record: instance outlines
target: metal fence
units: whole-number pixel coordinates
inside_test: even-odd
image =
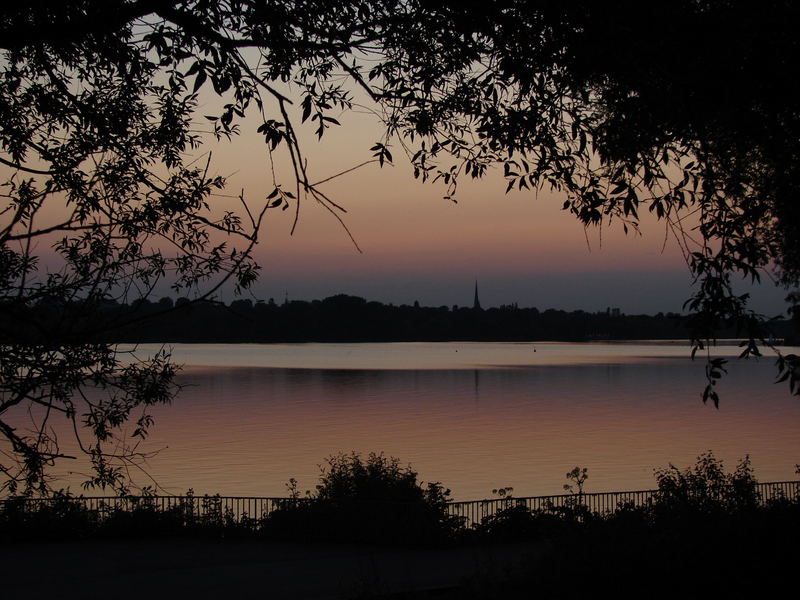
[[[146,496],[113,496],[95,497],[73,496],[57,496],[45,498],[25,498],[19,497],[0,500],[0,506],[11,503],[17,503],[19,509],[26,511],[35,511],[40,508],[72,505],[96,514],[101,521],[116,512],[130,512],[138,510],[152,510],[179,515],[185,519],[199,522],[221,520],[226,518],[238,522],[249,519],[263,518],[278,509],[296,503],[306,502],[306,498],[242,497],[234,497],[214,495],[196,496],[192,495],[178,496],[150,495]]]
[[[153,510],[182,516],[186,521],[219,523],[225,520],[245,524],[267,516],[276,510],[294,504],[308,502],[308,498],[298,498],[206,496],[171,496],[73,497],[59,496],[47,498],[9,498],[0,500],[0,508],[6,508],[7,503],[15,503],[18,510],[35,511],[42,507],[71,506],[88,510],[102,520],[118,511]],[[625,504],[637,507],[647,506],[664,494],[657,490],[589,493],[525,497],[513,497],[466,501],[455,501],[447,504],[448,514],[463,518],[465,526],[474,526],[486,518],[514,506],[523,506],[529,510],[552,510],[566,507],[585,506],[591,513],[608,514]],[[757,500],[762,504],[778,499],[800,499],[800,481],[756,483]]]
[[[530,511],[556,509],[577,505],[584,506],[592,513],[603,515],[611,513],[624,505],[639,507],[647,506],[664,494],[658,490],[633,491],[567,494],[543,496],[499,498],[469,501],[453,502],[447,506],[451,514],[463,518],[468,526],[476,525],[487,517],[514,506],[523,506]],[[792,499],[800,498],[800,481],[758,483],[755,486],[758,500],[763,504],[782,498]]]

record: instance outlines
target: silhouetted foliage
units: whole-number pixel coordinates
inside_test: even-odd
[[[138,302],[132,305],[106,305],[96,314],[121,322],[134,316],[143,319],[134,326],[117,328],[101,340],[136,343],[195,342],[385,342],[408,341],[598,341],[644,339],[653,340],[687,340],[690,335],[686,317],[674,314],[640,315],[612,314],[607,311],[594,312],[528,308],[514,305],[482,310],[383,304],[351,296],[340,295],[310,302],[294,301],[281,305],[241,300],[226,306],[220,302],[174,303],[180,308],[165,314],[160,311],[170,298],[163,298],[158,303]],[[786,320],[773,320],[767,326],[777,342],[793,335],[794,323]],[[736,336],[735,328],[719,331],[720,338]],[[7,322],[9,328],[21,325]]]
[[[168,401],[173,370],[166,355],[138,363],[136,373],[125,374],[125,359],[95,336],[121,324],[94,320],[97,308],[107,301],[149,296],[161,278],[196,298],[206,297],[226,279],[246,289],[258,274],[250,256],[265,212],[317,202],[339,218],[342,210],[311,172],[299,131],[304,124],[320,139],[345,114],[368,102],[383,127],[369,147],[370,162],[386,165],[400,149],[408,155],[415,178],[443,182],[446,198],[454,198],[459,180],[501,168],[509,189],[553,188],[563,199],[563,207],[587,227],[616,222],[626,230],[637,230],[640,211],[652,212],[681,245],[697,286],[688,304],[695,351],[729,325],[745,338],[742,356],[757,355],[766,337],[762,320],[731,287],[734,275],[756,280],[770,270],[785,287],[800,282],[798,206],[800,136],[797,84],[800,10],[794,3],[777,1],[679,0],[665,3],[490,1],[479,3],[400,0],[291,1],[287,0],[67,0],[6,3],[0,9],[0,187],[5,204],[0,210],[0,306],[16,321],[31,319],[30,306],[79,307],[68,320],[33,321],[22,336],[14,327],[0,332],[0,431],[3,437],[5,488],[46,491],[46,468],[65,456],[47,423],[57,413],[88,434],[80,449],[90,455],[96,469],[88,484],[125,488],[125,468],[138,452],[118,437],[120,426],[144,403]],[[225,185],[201,147],[205,137],[224,141],[238,134],[248,112],[269,153],[281,153],[293,171],[288,181],[275,181],[251,211],[244,193],[232,204],[215,197]],[[798,393],[798,357],[787,354],[777,365]],[[9,419],[28,408],[41,409],[30,432]],[[712,387],[723,370],[710,368],[707,398],[718,401]],[[108,392],[102,401],[81,396],[87,387]],[[147,416],[134,431],[143,438],[152,419]],[[42,251],[49,246],[57,257],[53,268]]]
[[[191,489],[176,502],[165,505],[145,489],[144,495],[122,497],[123,502],[111,507],[99,501],[92,508],[79,498],[58,491],[47,498],[16,497],[5,500],[0,507],[0,532],[5,543],[12,543],[18,540],[69,540],[119,538],[124,539],[196,536],[205,537],[254,537],[256,528],[254,519],[246,516],[235,518],[231,512],[223,510],[219,496],[195,496]]]
[[[418,481],[416,472],[409,467],[401,467],[398,459],[371,452],[365,459],[354,453],[348,455],[340,454],[329,457],[321,472],[320,481],[315,490],[306,497],[290,499],[283,508],[268,515],[261,525],[263,535],[272,538],[313,541],[365,542],[398,544],[437,544],[453,539],[461,525],[461,519],[447,514],[450,491],[438,483],[429,483],[424,486]]]
[[[139,446],[152,422],[149,405],[168,402],[173,396],[175,367],[166,351],[151,357],[128,356],[98,337],[119,324],[103,318],[102,307],[109,301],[147,297],[164,277],[176,289],[206,296],[228,279],[239,289],[251,285],[258,269],[248,255],[256,239],[263,208],[243,220],[228,209],[211,206],[212,198],[224,185],[224,180],[210,173],[207,161],[195,162],[200,137],[191,117],[198,100],[176,68],[189,49],[158,42],[159,24],[137,20],[146,15],[136,2],[80,2],[35,2],[0,7],[0,196],[0,308],[4,316],[0,339],[0,417],[2,490],[48,492],[47,468],[79,451],[89,455],[93,469],[86,486],[126,491],[129,473],[143,456]],[[51,419],[70,419],[76,435],[68,452],[56,437]],[[136,420],[131,432],[123,432],[128,419]],[[127,323],[138,321],[139,315],[128,315]]]
[[[89,510],[81,504],[72,501],[70,496],[58,492],[51,495],[46,504],[38,505],[32,509],[27,503],[27,499],[21,497],[4,500],[0,512],[0,531],[4,540],[9,543],[18,540],[55,539],[81,539],[87,537],[97,529],[99,522],[97,513]]]
[[[564,531],[568,522],[572,524],[577,522],[570,511],[557,511],[551,506],[544,510],[530,510],[524,501],[515,500],[512,493],[513,488],[506,487],[499,490],[493,490],[493,494],[498,495],[502,500],[500,507],[490,514],[481,519],[479,523],[475,525],[472,532],[477,539],[487,541],[502,541],[506,542],[536,539],[544,539]]]
[[[795,584],[795,565],[800,553],[794,541],[800,529],[800,498],[779,498],[765,503],[759,498],[747,458],[741,461],[733,473],[725,472],[721,463],[710,452],[699,457],[695,467],[682,470],[671,467],[656,472],[660,494],[649,506],[622,505],[609,515],[593,517],[577,526],[564,519],[543,521],[549,511],[535,511],[526,517],[516,508],[512,514],[516,523],[527,528],[547,546],[539,558],[526,560],[510,573],[493,573],[467,584],[461,596],[489,600],[535,593],[537,597],[583,598],[589,588],[593,594],[621,597],[678,598],[761,597],[781,593]],[[544,522],[550,529],[533,529],[530,525]],[[498,531],[503,535],[513,530],[509,527]]]
[[[751,468],[749,456],[743,458],[732,473],[726,473],[721,462],[710,451],[699,456],[694,467],[681,470],[673,465],[655,472],[658,489],[661,494],[660,504],[669,504],[671,508],[679,507],[679,511],[690,511],[700,513],[710,510],[720,510],[730,513],[740,510],[752,508],[757,505],[759,500],[756,486],[757,482]]]
[[[48,499],[15,498],[0,502],[0,543],[48,539],[128,538],[194,536],[217,538],[244,537],[297,542],[320,541],[411,545],[533,542],[540,551],[511,571],[491,574],[468,585],[460,597],[495,598],[536,590],[537,596],[582,597],[590,584],[598,592],[625,592],[660,581],[662,585],[649,588],[649,595],[657,598],[712,596],[777,589],[794,576],[799,547],[793,542],[800,528],[800,496],[762,499],[746,458],[729,474],[710,452],[699,457],[696,466],[682,470],[671,466],[656,472],[659,492],[645,505],[621,504],[607,514],[590,511],[583,494],[555,497],[540,510],[529,510],[505,488],[499,494],[500,508],[472,528],[448,511],[449,491],[437,483],[421,485],[411,467],[402,467],[398,460],[374,453],[365,458],[355,454],[329,457],[314,492],[300,494],[293,479],[288,486],[290,494],[279,508],[265,515],[232,514],[218,496],[196,497],[190,493],[165,504],[153,495],[126,498],[113,509],[91,510],[79,500],[59,493]],[[564,580],[575,585],[564,589]],[[665,579],[664,572],[677,574]]]

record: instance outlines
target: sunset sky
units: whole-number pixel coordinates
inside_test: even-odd
[[[392,147],[395,166],[371,164],[324,185],[325,192],[349,211],[342,216],[363,252],[359,254],[336,219],[311,199],[302,202],[298,227],[292,237],[293,209],[270,211],[256,255],[264,270],[252,293],[259,299],[316,299],[343,292],[385,302],[433,305],[471,305],[475,279],[479,282],[481,301],[485,307],[505,304],[596,311],[612,305],[627,313],[679,312],[690,293],[690,276],[681,252],[662,224],[644,216],[641,235],[625,235],[620,224],[586,232],[574,217],[560,209],[565,196],[546,191],[504,193],[505,184],[499,171],[478,182],[463,180],[455,203],[444,199],[444,185],[416,182],[402,149],[395,143]],[[372,116],[340,115],[341,127],[331,129],[319,143],[307,127],[304,147],[314,179],[319,181],[371,158],[370,146],[380,139],[381,129]],[[244,188],[245,196],[256,207],[274,187],[266,145],[254,131],[258,123],[244,121],[241,137],[214,145],[213,154],[216,173],[228,177],[228,192],[236,194]],[[772,316],[783,312],[785,293],[768,282],[752,291],[755,309]],[[275,154],[277,180],[288,187],[292,179],[284,161]],[[226,291],[224,301],[234,297]]]
[[[455,202],[442,198],[447,193],[444,184],[415,181],[408,158],[395,139],[390,142],[394,165],[369,164],[320,186],[323,191],[348,211],[341,216],[361,250],[357,250],[344,229],[331,214],[311,198],[302,200],[297,228],[291,236],[295,208],[269,210],[254,254],[263,271],[252,291],[252,299],[311,300],[344,293],[388,303],[433,306],[471,305],[476,279],[483,307],[516,303],[525,307],[596,311],[616,306],[627,314],[680,312],[691,291],[689,270],[675,238],[643,208],[641,233],[624,233],[620,222],[585,231],[575,217],[561,208],[566,196],[546,190],[505,192],[505,182],[499,169],[481,180],[462,179]],[[208,150],[212,153],[210,174],[224,176],[228,183],[223,195],[214,198],[214,211],[242,211],[237,197],[241,190],[252,208],[258,210],[274,187],[271,164],[265,143],[256,130],[260,122],[251,115],[241,123],[241,134],[230,141],[209,141],[186,159],[205,163]],[[373,114],[334,114],[343,126],[331,128],[319,142],[310,126],[300,127],[301,142],[312,180],[320,181],[372,159],[371,145],[381,140],[382,128]],[[770,317],[784,313],[786,292],[766,281],[755,288],[742,284],[741,291],[753,294],[752,308]],[[280,149],[272,155],[277,183],[293,191],[290,165]],[[194,117],[199,128],[209,128],[202,115],[219,113],[219,98],[205,98]],[[54,216],[65,209],[51,202],[45,212],[51,221],[63,218]],[[232,289],[223,289],[218,297],[227,303],[235,298]],[[155,291],[157,295],[173,294],[166,283]],[[43,267],[53,260],[43,251]],[[39,240],[40,252],[50,242]]]

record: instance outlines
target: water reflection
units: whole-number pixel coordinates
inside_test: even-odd
[[[284,482],[295,476],[304,490],[313,487],[318,473],[317,464],[327,455],[341,451],[383,451],[413,464],[425,480],[441,480],[461,499],[486,497],[492,488],[512,485],[517,495],[559,493],[566,471],[577,465],[589,467],[588,491],[653,487],[652,469],[672,462],[685,467],[701,452],[711,448],[733,468],[736,460],[749,452],[760,480],[793,479],[794,464],[800,460],[797,432],[800,421],[800,403],[782,387],[767,385],[775,375],[771,362],[740,364],[721,385],[721,409],[702,405],[703,364],[671,358],[643,362],[539,366],[497,369],[399,370],[232,368],[188,367],[181,378],[188,386],[172,408],[159,409],[150,446],[164,448],[150,463],[150,473],[170,492],[194,491],[232,495],[285,495]]]
[[[634,343],[567,343],[557,342],[517,343],[475,343],[465,342],[429,343],[274,344],[169,344],[175,361],[194,366],[266,367],[277,368],[414,370],[492,369],[514,367],[645,362],[667,358],[686,359],[689,346],[687,341],[662,341],[654,342],[638,341]],[[716,356],[736,357],[741,349],[733,342],[722,342],[712,350]],[[142,344],[137,346],[137,354],[154,354],[163,347],[156,344]],[[122,349],[133,349],[131,345]]]

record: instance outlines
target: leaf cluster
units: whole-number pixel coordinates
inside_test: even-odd
[[[260,525],[263,535],[274,538],[291,539],[368,542],[398,544],[439,544],[452,539],[461,524],[461,519],[450,515],[447,510],[451,491],[438,483],[421,484],[415,471],[410,466],[402,467],[398,459],[371,452],[365,459],[356,453],[331,455],[321,467],[320,483],[302,499],[296,491],[296,482],[290,481],[290,500],[279,510],[269,514]]]

